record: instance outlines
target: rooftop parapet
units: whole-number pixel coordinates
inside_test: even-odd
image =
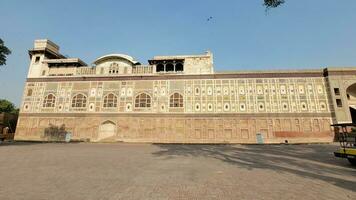
[[[80,59],[78,58],[66,58],[64,59],[48,59],[43,61],[43,62],[48,64],[49,67],[58,66],[87,66],[87,64]]]
[[[53,42],[47,39],[39,39],[34,41],[34,48],[29,50],[30,57],[32,57],[33,54],[40,53],[44,53],[50,58],[64,58],[66,57],[59,53],[59,46],[57,45]]]
[[[56,53],[59,53],[59,46],[57,45],[53,42],[47,39],[38,39],[40,40],[35,40],[34,45],[34,50],[41,50],[48,49]]]
[[[212,53],[210,51],[206,51],[205,54],[193,55],[181,55],[165,56],[154,56],[152,60],[176,60],[176,59],[178,60],[188,58],[205,58],[212,57]]]

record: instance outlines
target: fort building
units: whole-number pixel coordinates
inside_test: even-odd
[[[215,72],[213,64],[213,54],[209,51],[199,55],[155,56],[143,64],[126,54],[110,54],[97,58],[90,66],[78,58],[70,58],[61,54],[57,45],[49,40],[40,39],[34,41],[34,48],[29,51],[30,63],[15,136],[15,140],[44,140],[45,129],[51,126],[63,126],[76,140],[139,142],[179,143],[284,143],[286,140],[291,143],[318,142],[333,142],[334,133],[330,125],[336,123],[352,122],[356,120],[356,67],[326,67],[310,70]]]

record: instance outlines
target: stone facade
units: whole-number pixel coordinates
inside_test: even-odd
[[[200,55],[174,56],[156,56],[150,60],[148,65],[142,65],[132,57],[122,54],[111,54],[97,58],[92,66],[88,66],[78,58],[66,58],[59,53],[59,47],[49,40],[36,40],[34,49],[29,51],[31,59],[30,69],[24,92],[20,117],[17,129],[16,140],[43,140],[44,130],[50,125],[65,126],[67,130],[73,134],[73,139],[99,141],[149,142],[178,143],[279,143],[287,141],[292,143],[311,142],[330,142],[334,138],[330,123],[352,122],[350,109],[356,90],[352,88],[356,80],[356,68],[328,68],[317,70],[246,72],[213,72],[213,56],[210,52]]]

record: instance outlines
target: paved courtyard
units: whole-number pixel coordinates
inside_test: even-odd
[[[337,148],[337,144],[325,145],[180,145],[142,144],[92,144],[88,143],[66,144],[31,143],[0,144],[0,199],[32,199],[36,200],[45,199],[83,199],[87,200],[98,199],[245,199],[356,199],[356,168],[351,166],[346,160],[334,158],[331,152]]]

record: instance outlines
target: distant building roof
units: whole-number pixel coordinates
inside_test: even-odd
[[[52,59],[44,60],[43,62],[50,64],[67,64],[76,63],[80,66],[86,66],[87,64],[78,58],[66,58],[64,59]]]
[[[132,63],[133,64],[139,64],[139,62],[135,60],[134,59],[134,58],[128,55],[122,54],[107,54],[109,55],[105,55],[98,58],[94,61],[94,65],[95,63],[96,65],[109,59],[115,59],[115,58],[119,59],[123,59],[128,61]]]
[[[181,55],[165,56],[154,56],[152,60],[171,60],[178,59],[191,58],[208,57],[212,56],[212,53],[209,51],[208,50],[205,54],[195,55]]]

